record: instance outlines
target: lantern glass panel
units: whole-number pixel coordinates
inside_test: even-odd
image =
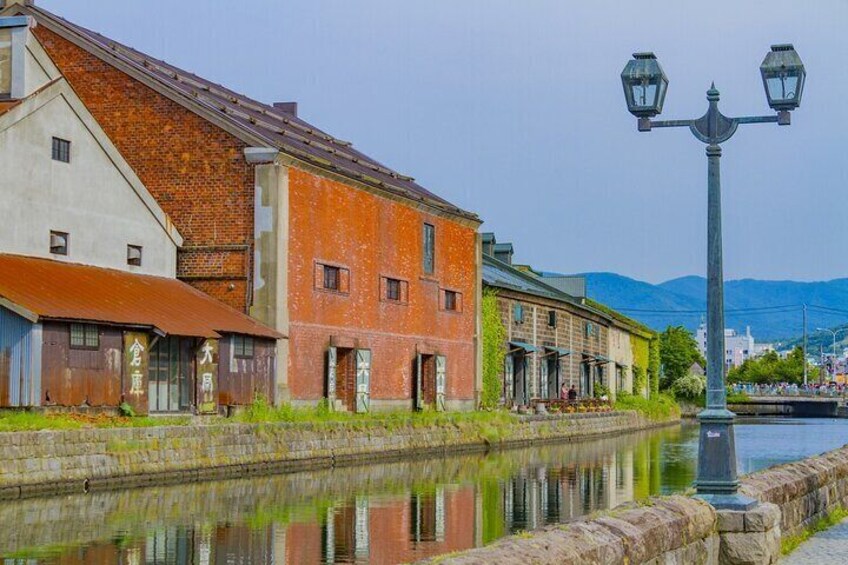
[[[631,84],[632,98],[634,107],[639,108],[643,108],[652,107],[656,105],[658,87],[656,83],[645,80],[637,83]]]
[[[784,75],[768,77],[766,80],[769,98],[774,102],[790,101],[795,99],[798,93],[799,77],[795,75],[791,75],[783,74]]]

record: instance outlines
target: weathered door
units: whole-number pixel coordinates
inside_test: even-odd
[[[326,396],[331,409],[335,407],[337,383],[337,349],[334,347],[329,347],[327,351],[326,376]]]
[[[356,349],[356,413],[365,413],[369,411],[370,405],[370,389],[371,367],[371,358],[372,354],[371,350],[365,349]]]
[[[540,376],[539,381],[539,397],[544,398],[550,398],[549,379],[549,366],[548,361],[551,356],[540,358],[539,367]]]
[[[504,403],[508,406],[512,405],[514,398],[514,388],[513,384],[514,374],[514,360],[513,355],[509,354],[504,357]]]
[[[446,357],[438,355],[435,358],[436,397],[436,411],[446,411]]]
[[[423,410],[423,394],[422,390],[423,368],[423,355],[419,353],[416,355],[414,375],[414,403],[415,409],[419,411]]]
[[[556,355],[551,355],[548,359],[547,363],[548,367],[547,371],[548,377],[548,398],[558,398],[561,385],[560,380],[560,358]]]

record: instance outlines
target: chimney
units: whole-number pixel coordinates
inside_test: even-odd
[[[26,82],[26,46],[30,28],[35,26],[35,20],[28,16],[15,16],[11,17],[0,17],[0,99],[22,99],[29,93]],[[22,2],[14,1],[5,5],[9,5]]]
[[[273,104],[274,108],[284,113],[297,117],[298,112],[297,109],[297,102],[277,102]]]

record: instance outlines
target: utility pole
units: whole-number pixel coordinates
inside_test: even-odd
[[[805,386],[808,384],[808,373],[807,350],[808,343],[807,334],[807,305],[803,303],[803,382]]]

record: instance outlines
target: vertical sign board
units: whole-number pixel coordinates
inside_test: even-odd
[[[212,414],[217,413],[218,404],[217,400],[218,392],[219,343],[217,339],[205,339],[198,350],[196,356],[197,410],[199,414]]]
[[[549,356],[542,356],[537,359],[539,359],[540,379],[538,396],[544,398],[552,397],[550,395],[548,364]]]
[[[446,411],[446,357],[439,355],[435,356],[436,370],[436,411]]]
[[[416,356],[415,385],[415,409],[419,411],[423,410],[423,395],[422,390],[423,368],[423,356],[419,352]]]
[[[505,386],[504,387],[504,401],[506,406],[512,406],[514,398],[514,391],[513,389],[514,385],[514,360],[512,354],[507,354],[504,359]]]
[[[137,415],[145,415],[149,413],[148,397],[149,338],[148,334],[140,332],[125,332],[123,338],[123,355],[124,363],[122,393],[123,399],[133,410]]]

